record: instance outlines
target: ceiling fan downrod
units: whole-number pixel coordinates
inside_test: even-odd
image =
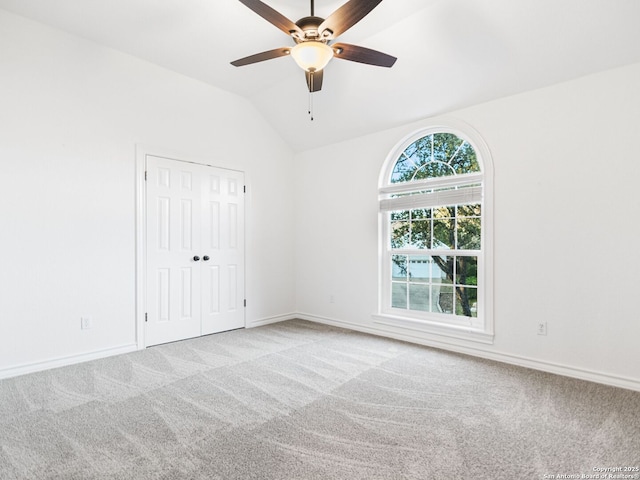
[[[314,14],[314,0],[310,0],[311,6],[311,15],[313,18]]]

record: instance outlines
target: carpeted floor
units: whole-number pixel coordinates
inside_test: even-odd
[[[0,381],[0,479],[222,479],[263,480],[312,479],[379,480],[410,479],[527,479],[560,478],[564,475],[595,475],[594,468],[640,467],[640,392],[623,390],[302,321],[290,321],[259,328],[225,333],[151,348],[144,351]]]

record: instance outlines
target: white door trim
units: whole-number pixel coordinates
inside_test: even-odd
[[[135,176],[135,265],[135,290],[136,346],[138,350],[146,349],[145,328],[145,313],[147,312],[146,297],[147,280],[146,275],[146,248],[147,243],[146,232],[146,213],[147,209],[145,172],[146,168],[146,156],[153,156],[229,170],[243,172],[246,186],[248,184],[247,173],[241,170],[223,165],[213,165],[210,159],[204,159],[161,148],[136,145]],[[245,256],[244,260],[245,270],[245,296],[246,294],[246,250],[247,238],[245,225]],[[245,212],[245,223],[247,220],[248,200],[245,196],[244,208]],[[246,325],[246,310],[245,312],[245,327]]]

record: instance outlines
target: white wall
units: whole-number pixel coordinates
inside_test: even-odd
[[[485,346],[373,324],[377,301],[377,180],[385,156],[401,138],[428,123],[420,122],[294,156],[250,104],[236,96],[127,56],[0,11],[0,318],[0,377],[75,359],[132,348],[135,342],[135,144],[176,152],[247,172],[247,320],[251,326],[300,313],[303,317],[389,335],[614,384],[640,389],[640,330],[635,299],[640,253],[636,247],[640,161],[635,145],[640,134],[640,64],[455,112],[449,116],[468,123],[483,136],[492,152],[495,171],[495,344]],[[548,337],[534,334],[539,319],[548,321]],[[94,329],[80,331],[80,316],[91,315]],[[599,272],[590,269],[599,254]]]
[[[429,123],[424,121],[296,155],[297,243],[296,266],[298,312],[305,318],[393,336],[621,386],[640,389],[640,326],[637,300],[640,253],[636,242],[640,229],[637,218],[640,207],[640,156],[637,144],[640,134],[640,63],[451,113],[449,117],[465,122],[481,134],[492,152],[495,174],[495,342],[491,347],[374,324],[372,317],[377,305],[377,185],[379,172],[389,151],[406,135]],[[540,320],[548,321],[548,336],[537,336],[535,327]],[[598,273],[593,271],[594,263],[600,265]],[[335,303],[328,301],[334,293]]]
[[[53,365],[56,360],[71,361],[83,354],[108,353],[131,348],[135,341],[135,159],[137,144],[208,160],[215,165],[244,170],[248,181],[247,224],[247,322],[254,325],[294,311],[293,250],[292,152],[248,102],[234,95],[0,10],[0,266],[0,377]],[[80,331],[80,316],[92,316],[93,329]]]

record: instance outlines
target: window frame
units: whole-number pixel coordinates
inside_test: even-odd
[[[374,317],[374,322],[385,325],[484,343],[493,343],[494,333],[493,310],[493,169],[490,151],[483,139],[472,127],[449,118],[446,122],[428,125],[405,137],[391,150],[382,167],[379,179],[379,274],[378,310]],[[478,316],[472,317],[404,309],[391,308],[391,258],[394,254],[429,256],[435,255],[435,250],[442,256],[456,256],[460,255],[478,256]],[[435,200],[441,206],[462,205],[466,203],[480,203],[482,207],[481,250],[447,250],[408,248],[392,250],[390,242],[391,234],[391,212],[421,208],[427,198],[432,204]],[[405,182],[391,183],[392,173],[401,154],[413,143],[421,138],[439,133],[454,134],[474,147],[480,172]],[[408,195],[400,198],[391,198],[393,194],[416,192],[433,188],[468,184],[479,185],[458,190],[444,190],[441,196],[437,193]],[[481,200],[471,202],[472,198]]]

